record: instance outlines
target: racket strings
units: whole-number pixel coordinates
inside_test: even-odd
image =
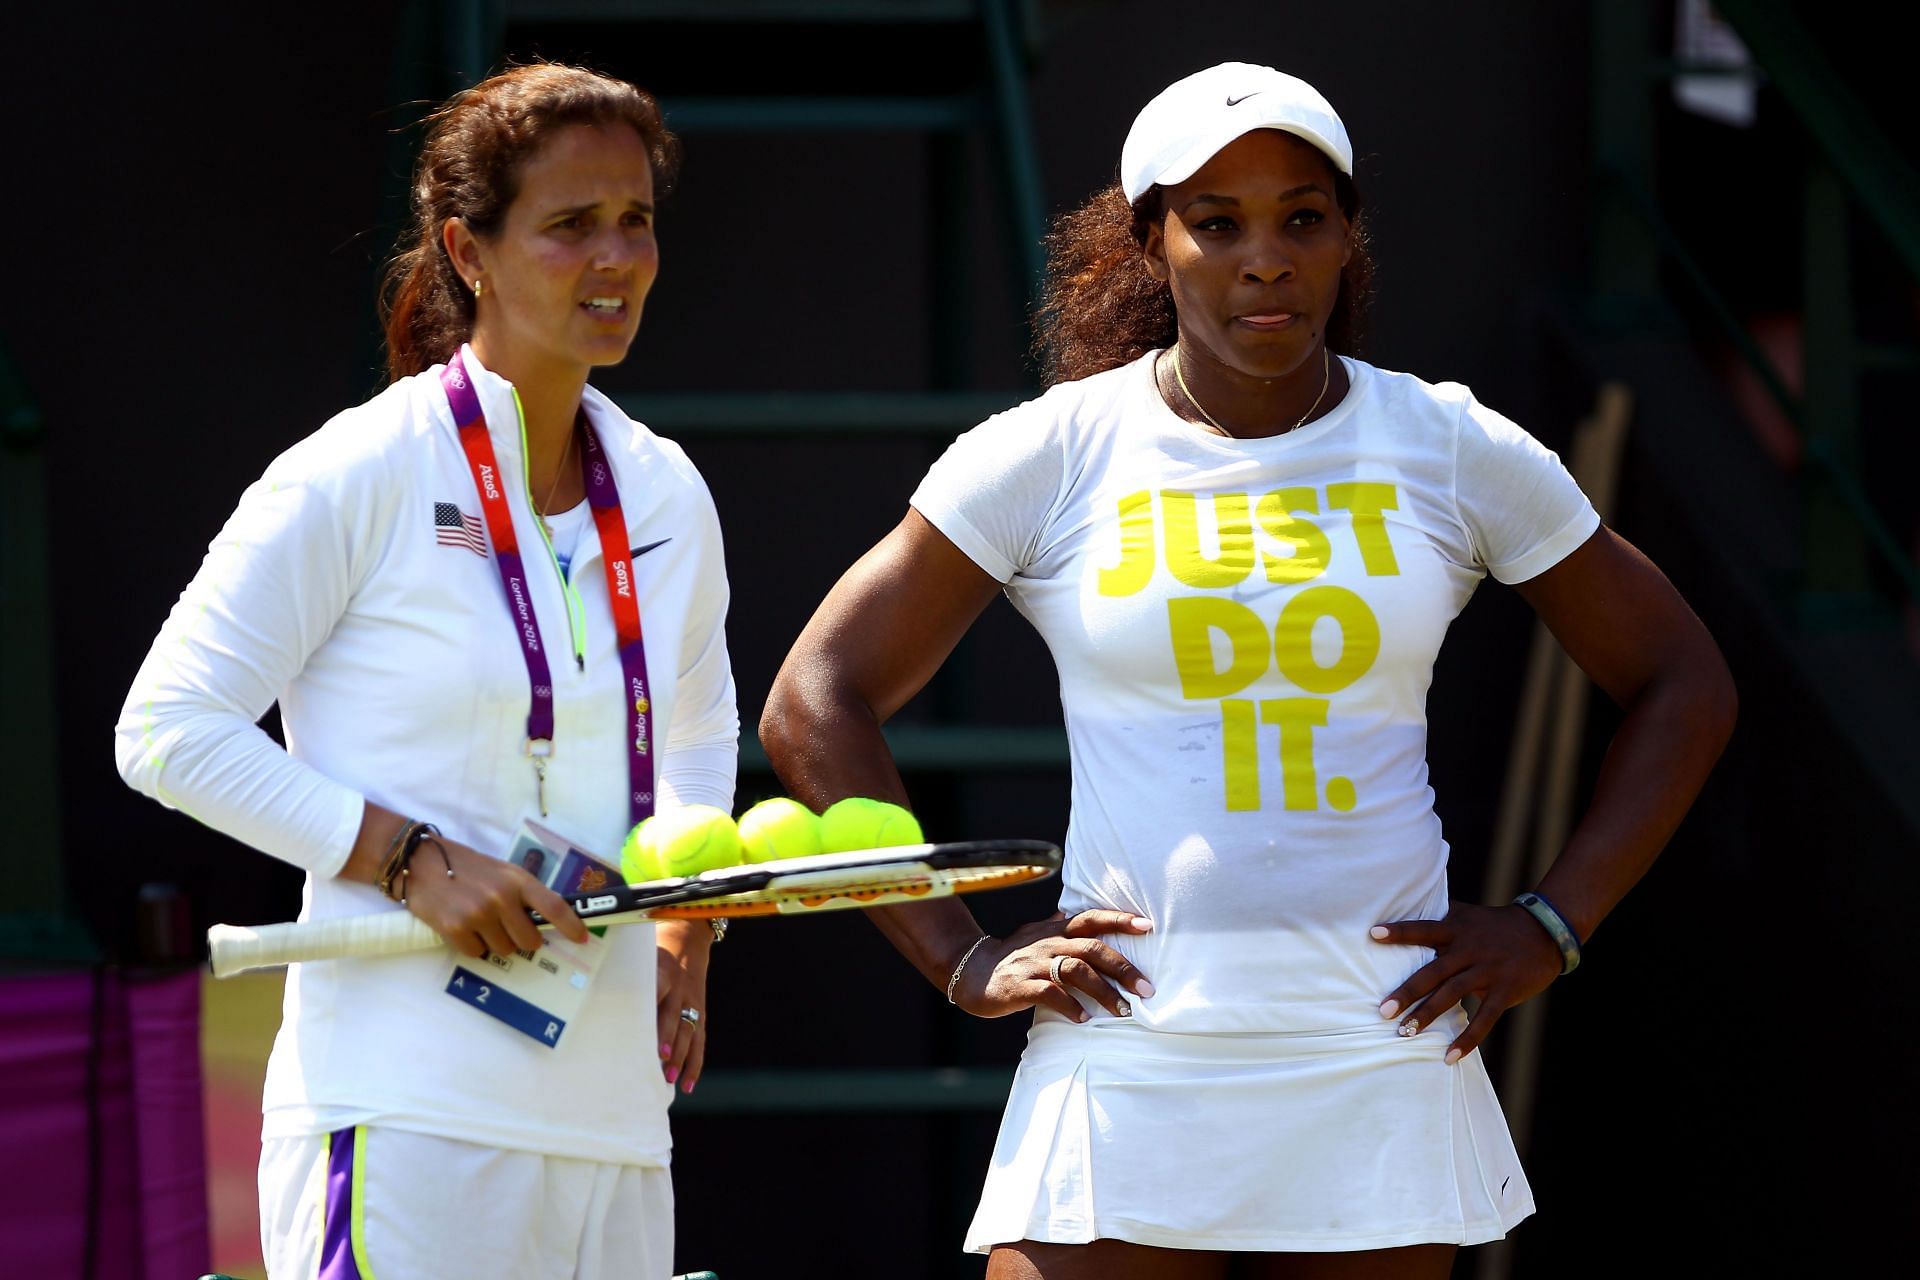
[[[873,905],[888,897],[916,900],[1014,885],[1051,875],[1052,868],[1044,866],[1019,866],[986,869],[946,871],[887,881],[864,882],[838,887],[809,886],[784,890],[775,885],[762,890],[653,908],[648,914],[654,919],[687,919],[726,916],[747,917],[782,913],[784,908],[819,910],[838,900],[860,905]]]

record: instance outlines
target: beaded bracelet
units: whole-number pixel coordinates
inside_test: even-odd
[[[393,884],[401,875],[409,850],[409,842],[418,824],[404,819],[384,852],[376,879],[377,886],[382,894],[392,900],[397,900],[392,891]]]
[[[430,823],[409,821],[394,838],[382,866],[378,886],[383,895],[394,901],[404,904],[407,900],[406,886],[412,859],[421,843],[431,840],[443,861],[447,878],[456,878],[438,827]],[[397,882],[400,891],[394,891]]]
[[[1582,956],[1582,946],[1571,926],[1557,908],[1541,895],[1533,892],[1523,892],[1512,900],[1514,905],[1520,906],[1530,914],[1548,934],[1560,952],[1563,960],[1562,976],[1571,973],[1578,967]]]
[[[446,879],[456,878],[449,855],[437,827],[425,822],[416,824],[416,828],[407,840],[400,867],[400,884],[401,890],[398,900],[404,905],[407,900],[406,886],[413,855],[421,844],[430,841],[441,856],[445,870]]]

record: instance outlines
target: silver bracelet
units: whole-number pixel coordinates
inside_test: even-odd
[[[993,935],[984,934],[967,949],[954,969],[946,986],[946,998],[950,1004],[957,1004],[955,997],[955,990],[959,979],[968,962],[980,946]]]

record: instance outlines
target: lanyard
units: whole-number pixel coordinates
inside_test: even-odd
[[[546,815],[544,789],[546,762],[554,753],[554,700],[550,670],[488,428],[461,353],[455,352],[440,374],[482,505],[483,516],[507,602],[520,638],[532,690],[525,749],[535,769],[541,814]],[[592,516],[599,536],[623,674],[629,730],[630,821],[636,825],[654,812],[651,707],[647,684],[643,637],[627,540],[627,529],[611,470],[591,423],[581,414],[582,470]]]

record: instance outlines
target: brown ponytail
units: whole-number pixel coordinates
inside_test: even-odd
[[[475,316],[473,299],[444,250],[442,232],[448,218],[458,217],[479,236],[497,234],[517,193],[520,169],[555,129],[576,124],[631,126],[651,156],[656,198],[663,198],[671,189],[679,164],[679,142],[666,128],[654,98],[631,84],[584,69],[551,62],[511,68],[459,93],[432,114],[411,187],[409,222],[386,270],[381,297],[389,377],[396,382],[446,360],[470,335]]]
[[[1117,182],[1056,219],[1045,238],[1047,265],[1034,323],[1033,356],[1040,365],[1046,385],[1075,380],[1127,364],[1151,350],[1169,347],[1177,338],[1177,321],[1170,288],[1148,273],[1143,252],[1148,229],[1165,217],[1163,188],[1155,185],[1130,206]],[[1340,292],[1328,323],[1326,343],[1336,353],[1356,355],[1363,333],[1374,269],[1368,230],[1355,184],[1343,174],[1336,174],[1336,198],[1352,225],[1353,253],[1342,272]]]

